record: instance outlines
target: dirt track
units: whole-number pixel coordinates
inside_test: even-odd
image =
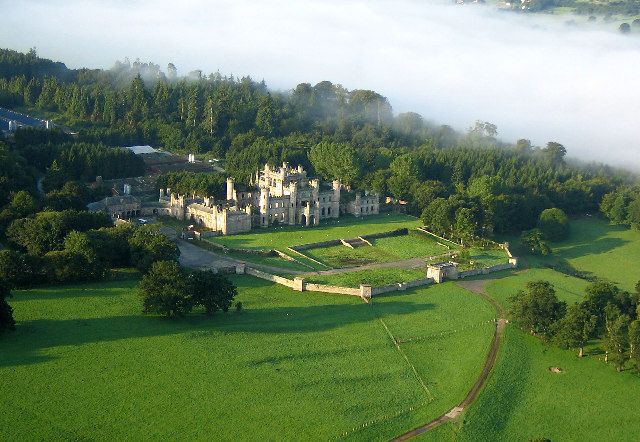
[[[457,282],[460,286],[480,295],[494,307],[497,316],[496,321],[496,326],[493,338],[482,372],[462,402],[446,413],[426,424],[393,439],[393,441],[404,441],[413,438],[455,418],[471,404],[476,399],[485,383],[495,363],[498,351],[500,347],[502,340],[506,323],[502,307],[491,297],[485,292],[485,285],[491,280],[473,280]]]

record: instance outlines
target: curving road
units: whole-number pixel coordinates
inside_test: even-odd
[[[485,290],[485,285],[491,280],[474,280],[470,281],[462,281],[458,282],[459,285],[481,296],[493,306],[497,314],[495,331],[492,341],[482,372],[462,402],[446,413],[430,422],[408,432],[393,439],[393,441],[405,441],[424,433],[449,421],[456,418],[463,411],[477,398],[489,375],[494,366],[504,333],[506,322],[504,311],[497,301],[488,295]]]

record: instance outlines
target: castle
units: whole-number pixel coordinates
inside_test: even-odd
[[[253,227],[266,227],[278,224],[312,226],[320,224],[322,220],[338,218],[341,214],[351,214],[357,216],[379,214],[379,195],[367,192],[362,193],[345,190],[338,180],[326,185],[318,179],[310,179],[302,166],[291,168],[286,162],[277,168],[266,165],[253,176],[249,188],[237,188],[233,177],[226,180],[226,201],[216,201],[213,197],[188,196],[172,193],[170,189],[160,189],[160,193],[158,203],[140,203],[139,199],[129,196],[130,201],[121,201],[126,197],[115,198],[111,197],[88,206],[90,210],[104,210],[114,218],[129,218],[137,216],[167,215],[183,220],[191,220],[195,224],[225,235],[247,232]]]

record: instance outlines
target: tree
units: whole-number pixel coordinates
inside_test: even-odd
[[[309,157],[314,168],[324,179],[337,179],[346,184],[352,184],[360,172],[357,161],[355,151],[350,145],[326,142],[322,142],[314,146],[309,153]]]
[[[526,291],[521,291],[509,298],[511,305],[509,312],[515,323],[523,329],[529,332],[540,336],[544,339],[548,339],[552,335],[554,322],[562,318],[566,310],[566,304],[558,300],[555,290],[549,282],[545,281],[532,281],[527,283],[527,287]]]
[[[623,34],[629,34],[631,31],[631,26],[627,22],[623,23],[619,26],[619,32]]]
[[[77,212],[73,210],[65,210],[60,212],[52,211],[38,212],[34,218],[23,218],[13,221],[7,230],[6,235],[9,240],[34,255],[43,255],[49,251],[62,249],[65,236],[73,230],[82,231],[104,227],[111,226],[112,222],[108,215],[104,213]]]
[[[526,246],[530,250],[532,254],[545,256],[551,254],[552,250],[548,244],[544,240],[544,235],[540,229],[536,228],[528,231],[523,232],[521,236],[521,240],[522,244]]]
[[[598,317],[597,328],[599,330],[606,326],[607,316],[607,309],[609,309],[610,315],[613,308],[617,311],[617,315],[624,313],[632,316],[635,305],[631,299],[626,299],[628,296],[612,283],[607,281],[599,280],[586,287],[585,296],[584,304],[591,314]]]
[[[65,282],[88,281],[100,279],[106,277],[107,269],[90,253],[80,253],[68,250],[56,250],[46,253],[43,257],[48,276],[52,282]]]
[[[24,288],[32,286],[45,281],[46,277],[43,260],[39,257],[21,253],[13,250],[0,250],[0,281],[3,281],[12,288]]]
[[[607,360],[612,360],[618,372],[622,370],[627,359],[627,352],[629,344],[629,329],[630,319],[627,315],[610,313],[607,319],[607,331],[604,342],[608,357]]]
[[[156,226],[149,225],[145,225],[136,229],[129,240],[131,259],[132,264],[142,271],[146,271],[150,269],[153,263],[157,261],[177,261],[180,253],[176,244],[161,233]]]
[[[562,164],[567,152],[565,147],[561,144],[556,142],[548,142],[546,146],[542,151],[546,159],[553,165]]]
[[[7,330],[15,330],[15,321],[13,317],[13,309],[8,303],[6,299],[11,296],[10,289],[8,285],[4,281],[0,281],[0,333]]]
[[[598,317],[590,313],[582,304],[575,304],[568,307],[566,314],[556,324],[554,332],[554,340],[561,348],[578,348],[579,351],[578,356],[582,358],[584,345],[593,337]]]
[[[186,290],[193,306],[200,306],[204,308],[207,315],[211,315],[220,310],[227,312],[234,298],[237,294],[236,286],[226,278],[215,274],[212,270],[200,271],[197,270],[190,273],[186,282]]]
[[[542,232],[546,240],[555,241],[559,241],[568,237],[569,233],[569,220],[566,214],[560,208],[552,208],[548,209],[545,209],[540,215],[538,223],[538,227]]]
[[[192,307],[192,303],[188,293],[186,282],[187,275],[175,261],[157,261],[152,264],[148,272],[144,275],[139,284],[138,288],[143,304],[143,313],[155,313],[169,317],[181,316],[189,312]]]
[[[636,366],[636,370],[640,373],[640,319],[637,319],[629,324],[629,356]]]

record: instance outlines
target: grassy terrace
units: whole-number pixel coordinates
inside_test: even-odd
[[[234,277],[245,312],[218,314],[212,319],[196,315],[173,321],[141,315],[133,278],[118,281],[17,291],[12,300],[19,329],[0,338],[0,377],[7,388],[0,401],[0,440],[68,439],[161,439],[218,440],[311,439],[386,440],[446,411],[462,398],[480,372],[492,333],[492,310],[481,298],[451,283],[375,299],[370,305],[352,297],[299,293],[251,277]],[[399,351],[390,335],[399,343]]]
[[[303,228],[296,226],[285,226],[262,229],[243,234],[210,238],[208,240],[234,248],[257,249],[276,249],[284,251],[287,247],[309,243],[345,238],[351,238],[365,234],[378,233],[406,227],[415,228],[421,225],[420,220],[411,216],[395,214],[384,214],[359,218],[346,216],[334,221],[328,221],[318,226]]]
[[[358,287],[362,284],[369,284],[375,287],[387,285],[395,283],[412,281],[425,278],[426,274],[425,270],[413,269],[395,269],[391,268],[387,269],[382,269],[355,271],[354,272],[328,275],[313,275],[305,276],[306,281],[312,283],[343,286],[344,287]]]

